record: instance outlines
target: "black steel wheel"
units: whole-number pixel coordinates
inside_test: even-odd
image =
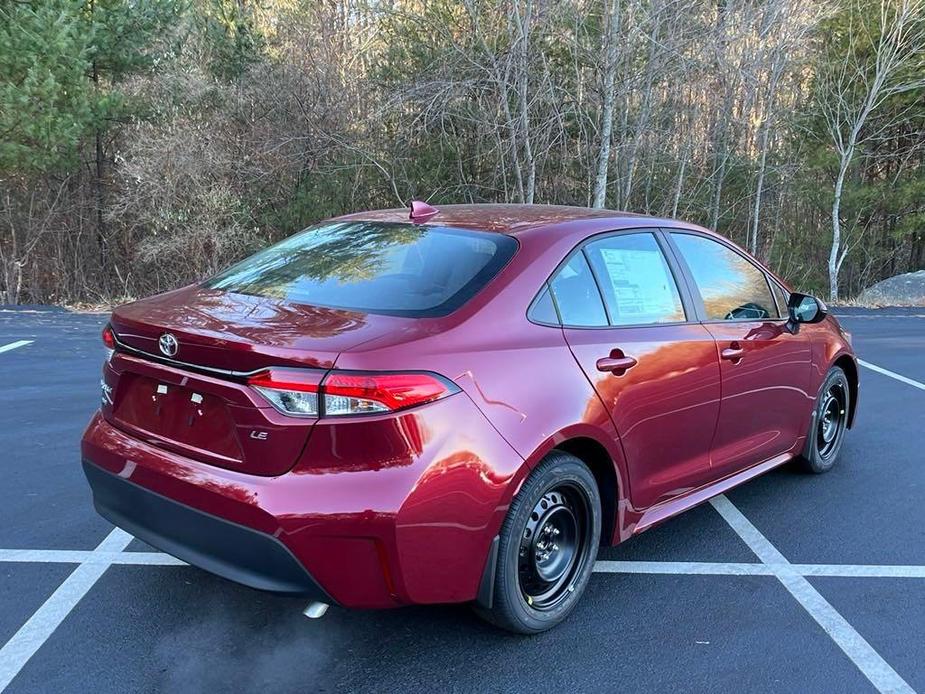
[[[816,427],[817,445],[820,457],[826,459],[838,450],[841,438],[846,430],[847,420],[847,393],[842,383],[836,381],[827,390],[820,405],[820,413]]]
[[[850,387],[844,371],[837,367],[832,367],[821,387],[813,413],[812,420],[802,458],[805,468],[814,473],[826,472],[834,466],[842,446],[847,428],[850,408]]]
[[[600,496],[594,476],[581,460],[564,452],[554,450],[534,469],[511,504],[500,533],[491,604],[476,607],[480,614],[494,624],[518,633],[538,633],[551,628],[565,619],[577,603],[590,578],[600,541],[601,523]]]
[[[527,603],[535,609],[546,611],[552,609],[566,597],[582,559],[586,555],[592,532],[589,501],[581,488],[570,483],[555,485],[538,500],[529,516],[521,538],[518,567],[518,576],[520,588]]]

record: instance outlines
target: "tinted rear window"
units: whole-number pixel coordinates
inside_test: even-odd
[[[517,247],[515,239],[501,234],[406,224],[366,222],[329,223],[308,229],[243,261],[206,282],[205,286],[215,289],[288,300],[300,303],[367,312],[418,317],[445,315],[464,304],[490,280],[511,258]]]

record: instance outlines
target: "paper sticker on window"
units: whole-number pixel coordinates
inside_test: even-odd
[[[610,279],[616,311],[615,320],[620,323],[629,324],[681,319],[676,289],[660,251],[601,248],[600,252]]]

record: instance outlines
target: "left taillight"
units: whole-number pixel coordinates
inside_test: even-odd
[[[110,324],[107,324],[103,329],[101,334],[102,340],[106,348],[111,350],[115,349],[116,345],[115,336],[112,328]]]
[[[316,417],[320,415],[319,402],[320,385],[325,372],[305,369],[268,369],[248,378],[248,384],[256,390],[278,410],[285,414],[306,417]]]
[[[305,369],[268,369],[249,378],[248,382],[280,412],[295,416],[344,416],[393,412],[428,403],[458,392],[458,387],[446,378],[429,372],[408,372],[404,373],[340,371],[324,372]]]
[[[107,324],[103,329],[101,335],[102,340],[107,351],[107,362],[111,359],[113,353],[116,347],[116,343],[115,334],[110,324]]]

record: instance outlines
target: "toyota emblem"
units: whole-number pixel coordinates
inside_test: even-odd
[[[176,355],[178,350],[179,344],[175,336],[169,333],[163,333],[158,340],[158,345],[161,353],[168,357],[172,357]]]

